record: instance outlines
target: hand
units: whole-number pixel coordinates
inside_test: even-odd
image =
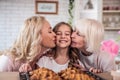
[[[26,63],[22,65],[21,65],[19,69],[19,72],[27,72],[32,70],[31,66],[29,65],[31,64]]]
[[[101,73],[103,71],[99,69],[97,69],[92,67],[92,68],[89,69],[90,72],[97,73]]]

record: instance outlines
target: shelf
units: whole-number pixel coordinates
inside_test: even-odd
[[[112,31],[110,32],[114,31],[112,32],[116,31],[120,31],[120,23],[119,25],[120,19],[120,0],[102,0],[102,16],[101,14],[102,18],[101,17],[102,21],[102,22],[105,27],[104,26],[105,31]]]
[[[120,10],[103,10],[103,13],[120,13]]]
[[[104,29],[107,31],[111,30],[110,31],[112,30],[115,31],[120,30],[120,27],[115,28],[113,27],[106,27]]]

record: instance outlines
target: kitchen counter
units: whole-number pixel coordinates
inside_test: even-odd
[[[20,72],[0,72],[0,80],[20,80],[19,73]],[[105,72],[107,73],[102,73],[96,74],[99,76],[105,79],[106,80],[113,80],[112,77],[109,72]]]
[[[0,80],[20,80],[19,76],[19,72],[0,72]]]
[[[106,80],[113,80],[113,78],[110,73],[111,72],[104,72],[106,73],[102,73],[96,74]]]

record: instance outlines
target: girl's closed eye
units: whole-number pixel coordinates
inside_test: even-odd
[[[57,32],[56,35],[61,35],[61,33],[59,32]]]
[[[70,36],[72,34],[70,33],[65,33],[66,36]]]

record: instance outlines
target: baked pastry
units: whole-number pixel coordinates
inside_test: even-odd
[[[70,67],[64,70],[63,70],[60,72],[58,74],[51,70],[43,67],[44,68],[39,68],[30,72],[30,76],[31,74],[30,79],[31,80],[95,80],[95,79],[87,74],[83,71],[81,71],[81,70],[74,67]]]
[[[61,71],[62,72],[58,73],[59,75],[62,79],[63,80],[96,80],[94,78],[88,75],[82,71],[74,67],[70,67],[66,69]]]
[[[31,77],[30,75],[30,80],[61,80],[61,79],[58,74],[57,74],[51,70],[43,67],[44,68],[40,68],[32,71],[30,73]]]

